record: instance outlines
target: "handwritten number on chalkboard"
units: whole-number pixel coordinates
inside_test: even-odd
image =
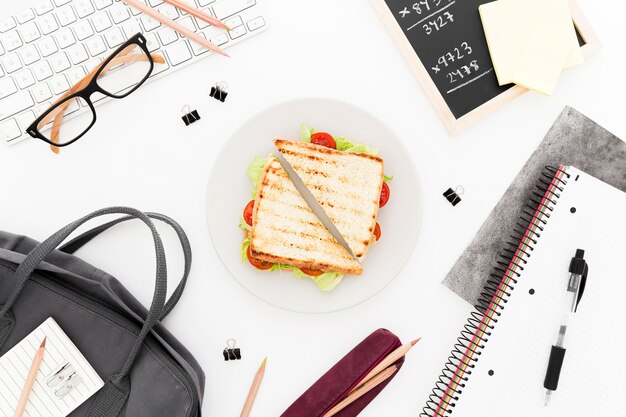
[[[454,16],[449,12],[445,12],[443,16],[437,16],[430,21],[423,25],[423,29],[424,29],[427,35],[433,34],[433,31],[438,31],[449,22],[454,22]]]
[[[468,44],[467,42],[463,42],[461,45],[465,50],[468,55],[472,53],[472,49]]]
[[[454,83],[458,80],[470,75],[473,73],[478,72],[479,66],[477,60],[473,60],[467,65],[465,65],[458,69],[447,73],[447,77],[450,79],[450,83]]]
[[[410,12],[407,7],[403,7],[405,8],[398,13],[401,15],[402,19],[403,18],[408,14],[410,14]]]

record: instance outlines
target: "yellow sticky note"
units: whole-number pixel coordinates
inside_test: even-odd
[[[557,33],[560,40],[556,44],[550,43],[555,48],[564,48],[567,53],[562,69],[583,63],[583,58],[578,43],[567,0],[499,0],[478,6],[494,68],[499,84],[503,85],[514,82],[513,77],[522,57],[530,60],[535,46],[539,48],[537,55],[541,56],[544,45],[540,41],[540,36],[551,36],[550,31]],[[570,43],[564,47],[563,35]],[[556,55],[554,59],[561,60]]]
[[[478,7],[496,76],[500,85],[509,84],[518,61],[523,51],[526,40],[530,31],[530,25],[531,15],[529,7],[524,7],[523,3],[515,0],[500,0],[484,4]]]
[[[532,27],[514,71],[511,80],[515,83],[547,95],[551,95],[557,83],[563,68],[582,59],[579,46],[573,42],[577,41],[568,0],[541,0],[540,14],[534,18]]]

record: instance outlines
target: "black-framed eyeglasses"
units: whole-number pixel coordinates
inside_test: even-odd
[[[150,76],[154,67],[154,63],[165,63],[163,57],[156,55],[151,55],[147,47],[147,42],[142,34],[137,33],[120,46],[82,79],[61,96],[53,105],[44,112],[27,128],[26,132],[31,136],[52,145],[53,149],[70,145],[82,137],[96,123],[96,112],[91,97],[94,93],[100,93],[111,98],[120,99],[126,97],[142,85]],[[86,116],[79,117],[71,123],[62,123],[65,115],[76,111],[82,107],[87,107],[91,110],[90,117],[88,111],[84,112]]]

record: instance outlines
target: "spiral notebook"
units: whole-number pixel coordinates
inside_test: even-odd
[[[626,356],[623,352],[626,340],[626,194],[573,167],[562,166],[558,168],[547,168],[539,182],[515,231],[509,247],[503,248],[502,257],[483,290],[481,299],[465,325],[420,416],[512,417],[625,415],[623,396],[626,391]],[[567,286],[569,263],[577,248],[584,249],[589,271],[586,288],[577,312],[570,320],[566,344],[567,350],[557,390],[548,406],[544,404],[545,391],[543,384],[551,348],[555,342],[563,312],[562,304]]]

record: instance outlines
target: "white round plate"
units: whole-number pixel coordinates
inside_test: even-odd
[[[276,105],[261,112],[241,126],[228,141],[218,156],[209,181],[207,193],[207,214],[210,235],[219,257],[226,268],[243,287],[262,300],[277,307],[293,311],[311,313],[333,312],[353,306],[375,295],[391,282],[407,261],[414,248],[421,224],[422,204],[421,186],[409,155],[402,143],[388,127],[374,116],[355,106],[339,101],[317,98],[290,101]],[[363,263],[364,273],[360,276],[345,276],[340,284],[331,292],[321,292],[310,279],[300,279],[286,271],[259,271],[246,262],[242,262],[240,252],[243,234],[238,225],[244,208],[251,198],[252,186],[247,176],[247,168],[254,157],[277,153],[271,140],[278,138],[299,140],[302,122],[319,131],[325,131],[337,136],[343,136],[356,143],[362,143],[378,149],[385,164],[385,174],[394,178],[390,183],[390,201],[378,212],[382,233],[381,241],[371,247]]]

